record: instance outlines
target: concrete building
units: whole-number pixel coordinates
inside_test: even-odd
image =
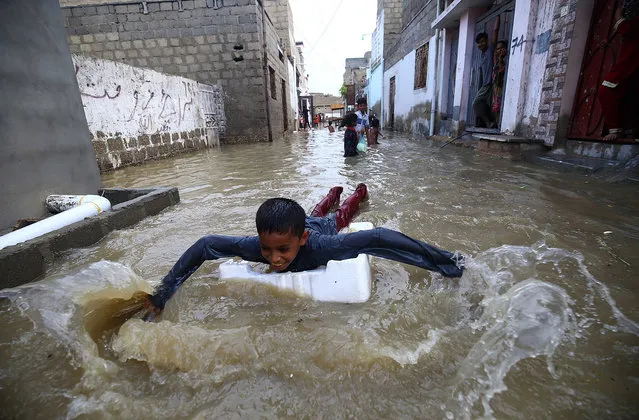
[[[226,118],[226,132],[221,134],[221,142],[242,142],[267,141],[279,138],[286,132],[294,129],[294,104],[291,92],[293,83],[290,62],[285,51],[286,46],[292,43],[288,38],[292,32],[285,28],[290,16],[288,11],[280,13],[283,2],[256,0],[200,0],[136,2],[121,0],[60,0],[72,53],[122,62],[133,66],[149,68],[162,73],[185,77],[207,85],[219,85],[224,91],[224,103]],[[266,11],[268,6],[280,20],[274,22]]]
[[[324,114],[326,118],[333,117],[337,117],[341,116],[341,111],[337,111],[333,112],[332,106],[334,107],[338,105],[341,105],[343,101],[341,97],[336,96],[328,94],[320,93],[311,93],[312,98],[313,96],[314,110],[315,114]]]
[[[267,12],[274,24],[280,38],[280,45],[287,59],[289,99],[290,105],[288,112],[288,119],[293,121],[293,130],[297,130],[299,123],[299,96],[304,95],[308,95],[307,80],[302,51],[303,47],[303,43],[295,41],[293,14],[288,0],[264,0],[265,7]]]
[[[376,115],[383,122],[382,108],[383,88],[384,58],[384,26],[385,22],[384,17],[385,14],[382,0],[378,0],[376,27],[372,35],[372,43],[370,64],[367,69],[367,82],[365,91],[371,115]]]
[[[351,58],[345,58],[345,71],[343,77],[343,85],[347,87],[347,105],[350,106],[354,105],[356,99],[366,96],[365,88],[367,84],[366,76],[370,61],[371,55],[371,51],[365,53],[365,57]]]
[[[304,46],[303,42],[299,41],[295,43],[296,45],[297,52],[296,61],[299,60],[299,65],[297,69],[298,73],[297,76],[297,80],[298,94],[301,96],[307,96],[310,94],[308,86],[308,75],[305,71],[304,62],[304,57],[303,52]]]
[[[397,6],[393,0],[379,0],[377,33],[384,33],[381,58],[378,52],[380,41],[374,39],[372,63],[383,62],[384,73],[381,91],[373,79],[379,77],[372,65],[368,92],[370,105],[375,106],[376,98],[381,97],[382,124],[399,130],[428,135],[436,134],[454,136],[468,132],[498,141],[537,141],[554,148],[565,148],[570,152],[589,156],[625,159],[634,153],[631,139],[622,139],[615,144],[601,142],[608,129],[597,96],[597,89],[619,53],[620,37],[613,37],[615,21],[613,14],[616,7],[631,3],[620,0],[580,0],[577,8],[577,0],[445,0],[432,1],[404,0],[401,6],[402,15],[390,22],[388,12]],[[472,104],[479,89],[478,81],[480,53],[474,38],[481,33],[487,33],[491,44],[496,41],[505,41],[507,52],[499,113],[493,111],[494,127],[486,127],[477,120]],[[388,29],[389,25],[396,25],[399,18],[401,30],[395,35]]]
[[[78,86],[64,28],[63,16],[56,0],[5,0],[2,4],[0,16],[0,77],[3,99],[0,103],[0,130],[2,137],[2,152],[0,156],[0,194],[3,198],[0,207],[0,231],[5,232],[21,218],[42,218],[46,213],[44,201],[48,194],[96,194],[101,182]]]
[[[385,50],[384,58],[383,90],[385,94],[383,98],[384,117],[383,121],[385,125],[397,131],[418,133],[425,135],[429,135],[433,98],[436,91],[436,60],[437,48],[433,37],[435,32],[431,27],[431,23],[435,17],[437,1],[424,2],[420,0],[409,0],[404,2],[401,18],[401,22],[405,22],[401,30],[392,43]],[[395,24],[384,19],[385,24]],[[400,17],[396,16],[395,21]]]

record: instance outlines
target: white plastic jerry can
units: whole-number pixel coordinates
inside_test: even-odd
[[[359,303],[367,301],[370,297],[372,288],[372,277],[368,255],[361,254],[355,258],[339,261],[329,261],[327,265],[303,272],[266,273],[255,270],[252,264],[245,261],[227,261],[219,265],[220,279],[227,280],[231,279],[267,283],[279,288],[290,290],[302,296],[307,296],[319,301],[351,303]],[[357,222],[351,224],[339,233],[345,233],[373,229],[373,224],[369,222]]]

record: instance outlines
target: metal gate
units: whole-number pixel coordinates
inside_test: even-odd
[[[619,53],[621,42],[621,36],[614,36],[614,11],[616,7],[620,6],[623,0],[597,0],[594,6],[590,29],[582,64],[578,87],[576,94],[568,132],[568,138],[600,140],[603,136],[604,120],[601,107],[597,97],[597,91],[607,73],[615,62]]]
[[[500,25],[497,40],[505,40],[509,46],[508,51],[510,57],[513,46],[511,40],[514,12],[514,2],[509,2],[490,11],[479,19],[476,24],[475,31],[475,36],[483,32],[488,34],[490,43],[493,42],[492,38],[494,31],[495,23],[497,16],[500,16]],[[478,79],[479,75],[476,69],[481,57],[481,52],[476,46],[473,49],[471,73],[466,122],[468,127],[474,127],[476,124],[476,116],[473,107],[473,100],[480,88]],[[496,121],[498,128],[500,121]],[[504,85],[503,92],[507,91]],[[508,67],[508,62],[506,62],[506,70]],[[499,129],[494,130],[499,132]]]

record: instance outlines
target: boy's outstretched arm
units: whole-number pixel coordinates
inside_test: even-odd
[[[153,294],[149,298],[147,309],[149,315],[158,314],[164,307],[166,303],[184,281],[188,279],[201,265],[206,260],[212,260],[220,258],[238,256],[248,261],[266,262],[261,253],[259,240],[258,236],[248,237],[225,236],[219,235],[212,235],[203,237],[193,244],[179,259],[162,281]]]
[[[322,235],[314,245],[313,253],[316,255],[317,261],[320,265],[325,264],[329,260],[342,260],[354,257],[363,253],[417,266],[425,269],[438,272],[447,277],[460,277],[463,273],[463,268],[459,265],[461,258],[448,251],[442,250],[426,243],[415,239],[396,231],[383,228],[376,228],[371,230],[367,230],[341,235]]]

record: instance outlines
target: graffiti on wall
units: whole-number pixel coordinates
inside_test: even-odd
[[[216,122],[211,127],[217,127],[220,120],[224,120],[222,99],[220,89],[176,76],[165,75],[151,70],[132,67],[124,64],[103,60],[74,56],[77,77],[90,131],[119,132],[126,136],[133,136],[166,132],[189,131],[200,127],[209,126],[211,120]],[[209,94],[203,96],[201,91],[205,91]]]

